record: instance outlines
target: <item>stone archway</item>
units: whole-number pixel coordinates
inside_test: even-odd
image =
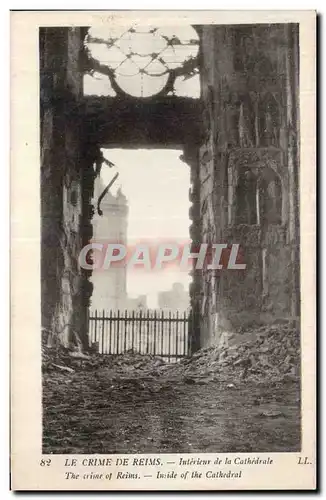
[[[229,175],[236,158],[240,169],[247,169],[253,157],[277,160],[278,175],[287,187],[288,201],[282,213],[282,225],[279,244],[285,250],[275,258],[292,285],[284,292],[287,298],[286,310],[279,311],[276,298],[272,295],[270,305],[273,315],[297,316],[299,310],[298,265],[299,224],[298,211],[298,144],[297,115],[298,93],[297,70],[298,31],[296,25],[287,25],[223,26],[214,25],[197,27],[200,38],[198,62],[201,82],[201,100],[172,96],[168,85],[163,93],[142,100],[121,94],[116,98],[83,96],[82,80],[89,63],[84,47],[86,28],[42,28],[40,33],[41,75],[41,170],[42,226],[42,294],[43,326],[58,336],[64,329],[63,337],[67,345],[78,335],[86,345],[87,304],[91,293],[87,272],[81,272],[76,265],[78,252],[91,238],[92,199],[94,175],[93,165],[99,158],[99,148],[108,145],[158,147],[176,145],[184,149],[184,160],[190,164],[192,185],[190,193],[193,205],[191,209],[191,237],[195,245],[209,241],[229,241],[242,244],[247,248],[251,270],[240,282],[225,273],[218,278],[206,273],[193,273],[192,304],[198,318],[195,330],[199,346],[216,340],[216,317],[224,315],[235,317],[250,305],[250,313],[261,317],[262,310],[260,302],[253,299],[260,293],[254,288],[263,263],[255,255],[256,243],[260,241],[260,226],[248,227],[232,223],[232,196],[235,179]],[[259,106],[266,92],[269,96],[269,106]],[[193,63],[190,68],[183,67],[183,71],[193,71]],[[275,244],[266,240],[267,248]],[[281,286],[280,277],[274,287]],[[253,301],[246,301],[250,294]],[[279,122],[273,124],[274,116]],[[250,54],[246,49],[249,43]]]

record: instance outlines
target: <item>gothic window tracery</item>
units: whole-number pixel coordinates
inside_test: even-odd
[[[239,177],[235,193],[236,208],[235,221],[236,225],[241,224],[256,225],[282,224],[282,184],[280,178],[272,168],[266,167],[260,169],[248,169],[243,171]]]
[[[153,27],[133,25],[127,29],[118,25],[112,25],[107,26],[90,28],[85,41],[85,46],[89,55],[84,84],[84,93],[89,94],[93,93],[105,95],[147,98],[156,95],[184,95],[197,89],[195,97],[199,97],[199,79],[198,58],[199,41],[197,33],[191,26],[165,27]]]

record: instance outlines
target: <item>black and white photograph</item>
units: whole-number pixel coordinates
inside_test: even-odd
[[[313,402],[314,318],[310,322],[306,313],[312,282],[303,275],[303,255],[306,260],[309,226],[313,237],[314,212],[305,191],[308,140],[302,141],[302,122],[307,85],[301,68],[316,56],[302,49],[310,31],[289,15],[287,22],[276,15],[249,22],[250,15],[227,22],[198,15],[149,15],[115,11],[85,16],[85,22],[55,22],[55,15],[37,25],[38,157],[39,217],[34,226],[39,226],[39,346],[25,351],[30,360],[39,352],[40,364],[37,378],[40,397],[38,429],[40,474],[57,474],[51,484],[64,489],[113,489],[248,489],[255,474],[258,483],[272,489],[273,466],[278,469],[280,484],[312,485],[315,459],[308,450],[314,449],[313,414],[303,409]],[[291,479],[282,474],[287,458],[292,457]],[[314,164],[312,159],[310,184],[306,183],[313,199]],[[306,273],[315,266],[312,255]]]
[[[139,24],[117,25],[108,21],[101,26],[69,28],[40,28],[41,197],[42,248],[43,452],[50,453],[110,454],[115,453],[268,452],[300,451],[300,238],[298,182],[300,167],[298,144],[299,36],[297,24],[143,26]]]

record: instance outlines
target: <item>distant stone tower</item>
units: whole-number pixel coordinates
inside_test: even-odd
[[[93,240],[104,244],[111,243],[116,243],[127,244],[128,206],[127,199],[120,188],[115,196],[108,192],[101,203],[102,217],[96,213],[93,218]],[[92,280],[94,287],[91,304],[91,309],[107,310],[114,309],[124,309],[127,300],[126,279],[126,266],[121,267],[111,267],[106,270],[95,270],[92,276]],[[105,188],[103,181],[100,178],[95,180],[94,193],[94,205],[97,206],[98,198]]]

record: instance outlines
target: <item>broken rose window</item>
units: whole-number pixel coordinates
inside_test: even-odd
[[[88,54],[84,82],[84,95],[124,96],[146,98],[156,95],[169,95],[199,97],[200,91],[198,61],[199,38],[194,28],[190,26],[164,27],[144,27],[135,25],[128,28],[118,26],[112,25],[90,28],[85,40],[85,45]]]

